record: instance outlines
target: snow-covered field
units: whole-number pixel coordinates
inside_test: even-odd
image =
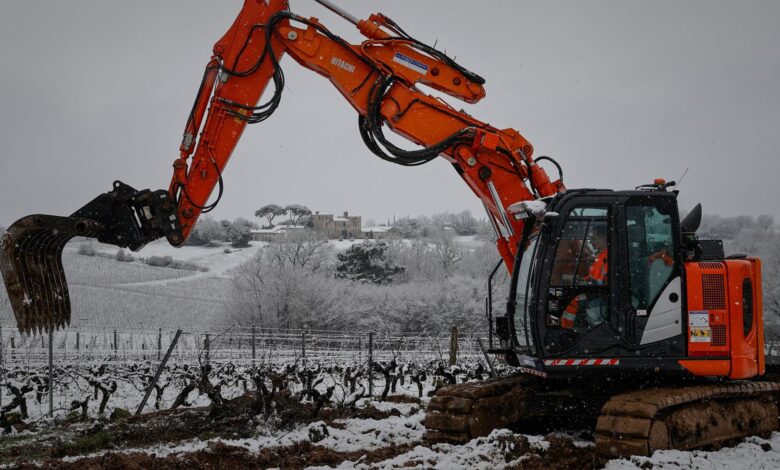
[[[380,373],[375,375],[374,397],[359,397],[367,392],[366,377],[358,378],[353,392],[344,376],[350,374],[343,368],[302,367],[298,364],[268,369],[267,373],[287,376],[290,391],[303,402],[311,404],[312,397],[303,393],[308,379],[320,393],[335,389],[328,402],[338,406],[354,402],[353,416],[305,420],[291,427],[283,425],[282,410],[257,420],[246,437],[197,437],[185,439],[156,439],[142,445],[109,445],[98,450],[67,454],[59,462],[80,466],[117,458],[148,459],[173,465],[190,459],[219,458],[220,453],[239,454],[243,462],[266,462],[276,456],[284,463],[288,452],[310,452],[313,464],[299,465],[306,468],[379,469],[410,468],[429,469],[570,468],[596,468],[597,459],[589,430],[585,429],[547,435],[526,434],[500,429],[462,445],[431,444],[424,441],[425,428],[423,424],[428,395],[439,379],[432,368],[423,381],[423,397],[418,399],[419,390],[411,378],[412,372],[425,366],[407,366],[397,371],[407,379],[398,383],[386,402],[380,396],[385,384]],[[88,420],[75,422],[64,427],[50,426],[46,390],[39,388],[45,371],[11,371],[7,382],[18,389],[26,383],[34,386],[26,399],[33,429],[20,432],[13,427],[0,438],[0,462],[8,461],[4,452],[26,442],[65,442],[124,426],[123,422],[106,420],[116,408],[134,411],[140,400],[145,383],[155,364],[113,365],[108,367],[66,367],[57,371],[55,401],[57,420],[62,420],[72,408],[68,421],[81,410],[73,404],[87,400]],[[612,470],[645,469],[732,469],[736,468],[767,469],[780,468],[780,433],[774,433],[767,439],[750,437],[733,446],[713,451],[660,451],[649,457],[637,457],[608,461],[605,468]],[[221,384],[221,395],[226,399],[236,398],[253,389],[250,367],[216,364],[209,376],[212,384]],[[198,369],[175,366],[164,373],[160,383],[163,387],[159,407],[167,409],[187,384],[198,380]],[[195,389],[187,394],[185,409],[197,410],[212,404],[207,395]],[[106,389],[110,392],[105,411],[101,414],[97,409]],[[156,397],[154,393],[145,411],[154,413]],[[359,415],[366,409],[373,409],[373,415]],[[459,374],[469,375],[465,367]],[[11,399],[6,392],[4,404]]]
[[[67,245],[63,253],[63,262],[70,290],[72,306],[71,327],[108,326],[121,329],[142,328],[179,328],[203,330],[216,325],[222,325],[226,307],[233,294],[232,271],[255,256],[268,243],[251,241],[250,247],[237,249],[226,244],[212,247],[184,246],[176,249],[164,240],[154,241],[138,252],[124,251],[135,259],[131,262],[119,262],[114,259],[118,251],[115,246],[101,244],[93,240],[76,238]],[[201,270],[174,269],[147,265],[143,261],[153,257],[169,257],[178,262],[188,264]],[[4,289],[0,289],[0,325],[11,326],[16,324]],[[363,240],[345,240],[328,241],[334,252],[340,252]],[[466,248],[480,244],[472,237],[457,237],[457,242]],[[87,246],[99,256],[79,254]]]
[[[77,239],[68,244],[63,254],[63,262],[71,293],[72,309],[72,327],[109,325],[114,328],[160,327],[164,328],[193,327],[204,328],[219,321],[231,292],[230,271],[253,257],[264,244],[254,241],[250,247],[242,249],[229,248],[229,253],[222,247],[190,247],[174,248],[162,240],[151,243],[138,253],[130,253],[136,260],[132,262],[118,262],[113,258],[117,252],[117,247]],[[177,261],[189,263],[205,270],[195,271],[149,266],[138,258],[162,257],[168,256]],[[0,323],[9,326],[15,324],[4,289],[0,293]],[[83,244],[90,244],[100,256],[87,256],[77,253]]]
[[[241,439],[226,439],[220,438],[190,441],[111,451],[130,455],[143,454],[159,459],[168,458],[184,461],[197,452],[216,452],[217,445],[240,449],[250,456],[307,443],[349,456],[346,460],[334,465],[322,465],[302,466],[308,469],[389,469],[404,468],[453,470],[460,469],[549,468],[593,468],[589,460],[573,461],[553,455],[561,449],[551,446],[550,436],[520,434],[504,429],[495,430],[488,436],[475,439],[463,445],[428,444],[423,441],[425,429],[422,423],[424,412],[414,405],[392,403],[384,406],[398,411],[399,415],[381,419],[339,419],[331,422],[317,421],[287,431],[267,432],[259,425],[256,437]],[[735,446],[714,451],[659,451],[649,457],[638,457],[608,461],[604,467],[608,470],[680,469],[701,470],[763,469],[767,470],[780,468],[780,433],[775,432],[767,440],[751,436]],[[583,449],[584,455],[591,456],[593,442],[566,435],[560,435],[574,449]],[[77,463],[108,454],[108,450],[77,457],[66,457],[63,461]],[[383,451],[389,454],[388,458],[367,462],[364,457]]]

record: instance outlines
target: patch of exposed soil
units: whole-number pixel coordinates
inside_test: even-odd
[[[546,449],[531,445],[527,437],[520,434],[500,435],[495,443],[504,460],[503,466],[497,463],[496,467],[511,469],[534,470],[589,470],[601,468],[604,466],[598,456],[595,446],[577,446],[571,439],[555,435],[548,435],[544,438],[549,444]],[[423,460],[414,459],[398,465],[402,467],[429,468],[438,463],[427,458]],[[484,460],[489,460],[485,456]]]
[[[153,446],[162,443],[175,443],[195,439],[209,439],[217,437],[228,439],[250,438],[263,419],[254,410],[252,396],[246,395],[227,402],[219,414],[208,408],[168,410],[150,413],[115,422],[103,422],[76,431],[67,429],[71,424],[62,424],[59,428],[48,428],[45,432],[45,438],[28,439],[3,447],[0,451],[0,463],[16,463],[30,460],[82,455],[107,450]],[[313,405],[295,400],[291,395],[275,397],[274,425],[280,429],[284,429],[321,420],[331,423],[335,420],[347,418],[370,419],[383,419],[401,414],[396,410],[382,411],[369,405],[363,408],[337,407],[327,407],[316,411]]]
[[[529,455],[518,464],[510,468],[529,470],[568,470],[572,469],[589,470],[601,468],[603,466],[600,461],[595,446],[581,447],[576,447],[571,440],[557,436],[548,435],[545,439],[550,443],[549,447],[545,450],[532,449]]]
[[[204,450],[162,457],[139,453],[108,453],[104,455],[82,459],[75,462],[64,462],[57,460],[46,460],[40,465],[25,464],[14,468],[29,470],[40,468],[58,470],[148,469],[152,470],[183,469],[189,470],[227,468],[240,470],[274,467],[285,469],[296,469],[308,466],[335,466],[348,461],[369,464],[385,461],[410,451],[421,443],[416,443],[382,448],[372,451],[341,452],[306,442],[302,442],[290,446],[262,449],[256,456],[243,447],[212,443]],[[507,462],[516,462],[507,468],[529,470],[562,470],[577,469],[588,470],[600,468],[594,447],[576,447],[571,440],[555,436],[548,436],[549,448],[544,451],[530,446],[526,438],[519,434],[499,443]],[[427,465],[413,460],[404,464],[410,466]]]
[[[420,404],[421,400],[417,397],[406,395],[389,395],[383,401],[395,403],[414,404]]]
[[[124,469],[132,470],[143,469],[155,470],[170,469],[217,469],[226,468],[238,470],[277,467],[284,469],[295,469],[310,466],[335,466],[345,461],[358,461],[369,464],[389,459],[413,449],[418,444],[409,444],[384,448],[373,451],[340,452],[306,442],[302,442],[291,446],[263,449],[255,456],[242,447],[225,445],[221,443],[211,443],[207,449],[194,452],[158,458],[151,455],[138,453],[127,454],[111,453],[96,457],[82,459],[75,462],[65,462],[54,460],[47,460],[40,466],[27,464],[15,468],[27,470],[43,468],[61,470],[69,469],[73,470]]]

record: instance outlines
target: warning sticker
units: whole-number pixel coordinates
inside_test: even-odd
[[[709,327],[709,312],[705,310],[701,311],[689,311],[689,326],[693,328],[694,327]]]
[[[690,331],[690,342],[711,342],[711,329],[708,327],[693,327]]]
[[[400,52],[396,52],[393,57],[393,61],[413,70],[423,75],[426,75],[429,67],[425,64],[401,53]]]

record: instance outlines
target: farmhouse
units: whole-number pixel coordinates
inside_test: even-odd
[[[257,241],[271,242],[281,240],[289,233],[307,229],[307,227],[300,225],[292,225],[280,224],[271,228],[265,229],[257,229],[251,230],[252,240]]]
[[[342,216],[335,216],[331,214],[321,214],[317,212],[311,216],[312,229],[324,235],[329,239],[364,238],[364,234],[361,225],[362,220],[361,216],[351,216],[345,211]]]
[[[362,228],[362,216],[349,215],[346,211],[340,216],[316,212],[310,216],[310,223],[306,225],[290,225],[283,223],[270,228],[257,229],[251,230],[252,240],[269,242],[282,240],[288,233],[310,229],[329,239],[383,239],[397,232],[393,226],[385,225]]]

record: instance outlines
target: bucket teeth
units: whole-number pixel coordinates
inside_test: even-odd
[[[65,327],[70,323],[71,311],[68,289],[61,256],[65,245],[72,237],[79,236],[94,237],[103,230],[98,222],[86,219],[45,215],[32,215],[23,218],[14,223],[3,236],[0,248],[0,268],[17,322],[18,329],[26,333],[36,332],[40,333]]]

